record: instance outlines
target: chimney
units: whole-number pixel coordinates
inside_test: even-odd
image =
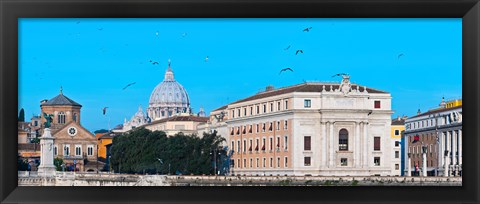
[[[41,105],[42,105],[48,101],[47,99],[44,99],[40,101]]]

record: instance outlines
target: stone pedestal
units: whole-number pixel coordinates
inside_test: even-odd
[[[42,177],[51,177],[55,176],[55,172],[56,170],[54,164],[54,137],[52,137],[51,133],[49,128],[45,128],[42,137],[38,138],[40,139],[41,150],[40,163],[38,170],[38,175]]]
[[[423,152],[422,159],[423,159],[422,164],[422,176],[425,177],[427,176],[427,163],[426,159],[427,160],[426,154],[427,153]]]

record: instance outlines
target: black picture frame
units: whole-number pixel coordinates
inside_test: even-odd
[[[162,203],[166,202],[185,203],[259,203],[263,202],[280,203],[436,203],[476,203],[480,202],[479,191],[479,128],[479,112],[480,28],[480,4],[478,0],[355,0],[311,0],[288,0],[284,1],[274,0],[158,0],[154,1],[114,0],[69,0],[65,1],[55,0],[0,0],[1,25],[0,88],[0,202],[5,203],[73,203],[77,202],[106,203]],[[16,165],[17,137],[18,77],[18,18],[47,18],[45,17],[64,18],[72,17],[87,18],[146,18],[159,17],[204,18],[313,18],[318,17],[343,18],[462,18],[462,66],[463,104],[464,164],[463,185],[459,187],[384,187],[380,186],[368,187],[183,187],[18,187]]]

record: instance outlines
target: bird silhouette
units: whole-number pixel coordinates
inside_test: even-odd
[[[339,73],[334,75],[331,77],[340,76],[347,75],[349,74],[343,73]]]
[[[150,63],[152,63],[152,65],[159,64],[158,62],[150,60]]]
[[[312,30],[312,27],[307,27],[309,28],[306,28],[302,31],[305,32],[309,32],[311,28]]]
[[[303,55],[303,50],[297,50],[296,53],[297,56],[299,54],[297,53],[302,53]]]
[[[290,68],[285,68],[281,70],[279,74],[280,74],[285,71],[289,70],[289,71],[293,72],[294,71]]]
[[[206,56],[205,61],[206,62],[208,62],[209,58],[210,57]]]
[[[405,55],[402,53],[397,56],[398,59],[403,56]]]
[[[123,89],[124,90],[128,87],[132,85],[136,84],[136,82],[132,82],[134,83],[131,83],[125,86]]]
[[[291,46],[290,44],[288,47],[283,50],[288,50]]]
[[[182,37],[186,37],[187,33],[185,31],[182,35]]]
[[[97,30],[102,31],[104,29],[102,28],[97,28]]]
[[[108,107],[104,107],[102,108],[103,114],[104,116],[106,113],[106,111]]]

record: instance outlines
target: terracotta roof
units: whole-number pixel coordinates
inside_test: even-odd
[[[50,106],[63,105],[80,106],[81,108],[81,105],[71,99],[67,97],[62,94],[60,94],[55,97],[40,105],[43,106]]]
[[[212,111],[210,112],[212,112],[225,109],[226,109],[228,105],[229,104],[225,105]]]
[[[391,125],[405,125],[405,119],[400,118],[400,119],[399,121],[396,117],[394,120],[393,118]]]
[[[455,109],[460,108],[462,108],[462,105],[460,105],[458,106],[446,108],[441,108],[428,111],[424,113],[422,113],[418,115],[413,116],[408,119],[410,119],[423,116],[436,113],[442,112]]]
[[[247,98],[236,101],[230,104],[234,104],[249,101],[268,97],[285,94],[287,93],[300,92],[321,92],[324,85],[326,92],[330,91],[330,89],[331,85],[333,89],[338,89],[340,85],[341,84],[325,83],[303,83],[305,84],[300,84],[292,86],[277,89],[270,91],[261,92],[257,94]],[[381,90],[372,89],[367,87],[367,92],[372,93],[387,93],[389,92],[379,91]],[[363,92],[364,90],[364,86],[353,84],[351,85],[352,89],[357,89],[358,86],[360,86],[360,91]]]
[[[166,118],[159,120],[153,121],[149,124],[145,124],[147,125],[160,123],[170,121],[185,121],[202,122],[207,122],[209,119],[209,117],[190,116],[173,116],[171,117]]]

